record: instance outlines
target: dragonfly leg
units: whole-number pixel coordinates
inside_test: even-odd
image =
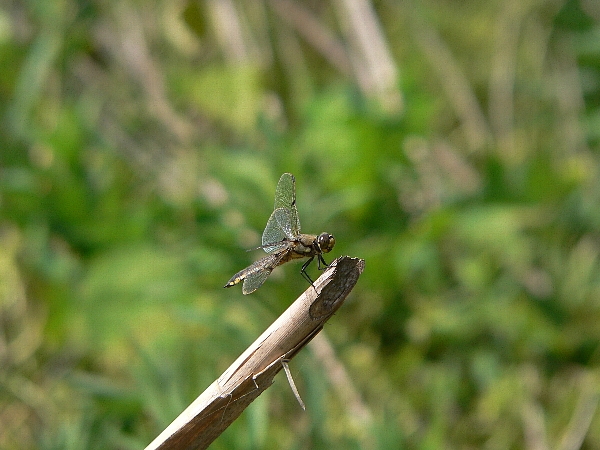
[[[329,266],[325,261],[322,255],[323,254],[318,254],[318,270],[323,270]],[[322,263],[324,267],[320,267]]]
[[[313,260],[314,258],[314,256],[312,257],[304,263],[301,269],[301,273],[304,278],[314,287],[313,281],[312,280],[306,271],[307,268]]]

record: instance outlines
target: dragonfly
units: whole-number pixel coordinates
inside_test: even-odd
[[[322,270],[328,266],[323,257],[323,253],[331,252],[335,244],[335,239],[333,235],[326,232],[317,235],[303,234],[299,233],[301,228],[296,205],[295,184],[295,177],[289,173],[284,173],[278,182],[275,194],[274,209],[268,220],[262,236],[262,245],[256,248],[264,250],[268,255],[256,261],[252,264],[234,275],[223,287],[227,288],[233,286],[243,281],[242,291],[246,296],[261,287],[275,267],[296,259],[309,258],[303,265],[301,269],[302,276],[313,286],[313,282],[306,270],[312,261],[317,257],[318,269]]]

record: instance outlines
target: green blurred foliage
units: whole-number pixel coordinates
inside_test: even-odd
[[[296,175],[298,206],[304,232],[328,231],[336,235],[336,247],[327,259],[346,254],[366,259],[366,268],[351,296],[324,330],[336,356],[325,362],[316,350],[306,349],[290,364],[308,411],[302,413],[282,376],[213,444],[212,449],[429,448],[600,448],[600,176],[600,9],[593,0],[480,2],[364,2],[375,16],[384,47],[401,75],[382,91],[370,91],[361,76],[358,37],[340,2],[88,2],[32,0],[0,4],[0,404],[0,448],[139,448],[148,444],[236,358],[306,286],[297,266],[278,268],[260,290],[245,298],[239,288],[221,288],[231,275],[261,255],[243,250],[259,245],[280,173]],[[293,7],[301,7],[325,33],[316,44],[304,27],[310,22]],[[328,362],[345,369],[346,380],[330,376]]]

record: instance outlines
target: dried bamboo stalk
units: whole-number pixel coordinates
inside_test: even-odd
[[[289,360],[321,330],[324,324],[341,305],[356,283],[364,268],[364,260],[345,256],[336,259],[310,287],[213,383],[166,428],[154,441],[147,446],[146,450],[163,449],[177,450],[184,449],[205,449],[233,422],[250,403],[272,384],[274,376],[283,368],[283,362]]]

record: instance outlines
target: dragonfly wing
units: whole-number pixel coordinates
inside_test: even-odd
[[[295,203],[295,178],[292,174],[288,173],[284,173],[280,178],[279,182],[278,182],[275,195],[274,210],[281,208],[288,208]]]
[[[249,294],[260,288],[275,267],[277,267],[288,252],[282,251],[280,252],[266,256],[252,264],[251,266],[246,269],[246,276],[245,276],[242,290],[243,294]]]
[[[266,280],[272,271],[272,268],[264,268],[263,270],[254,273],[245,278],[242,289],[243,294],[246,295],[251,293],[258,289]]]
[[[296,236],[301,233],[300,232],[300,223],[297,208],[295,202],[294,203],[289,210],[290,214],[290,223],[292,232],[294,236]]]
[[[292,214],[290,210],[286,208],[279,208],[273,212],[273,214],[281,230],[282,230],[286,237],[292,240],[296,238],[298,234],[297,231],[293,228],[292,219]]]
[[[286,233],[279,224],[279,220],[275,210],[271,215],[268,221],[265,229],[262,236],[262,247],[267,253],[271,253],[281,247],[281,243],[286,237]]]
[[[295,177],[289,173],[284,173],[280,178],[276,189],[274,206],[274,210],[281,208],[288,209],[290,213],[290,226],[294,236],[300,233],[300,224],[296,204],[295,181]]]

